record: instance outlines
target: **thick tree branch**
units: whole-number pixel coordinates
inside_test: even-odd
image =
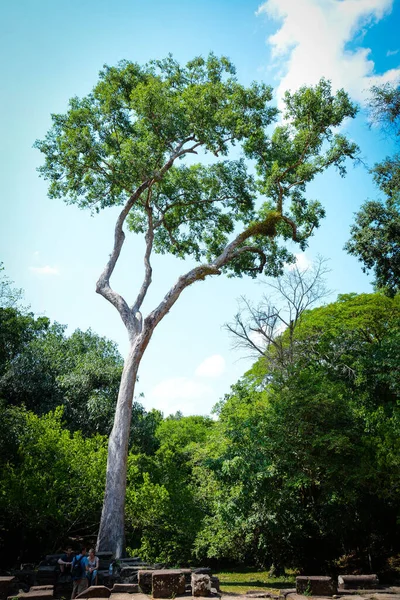
[[[130,211],[143,192],[151,187],[155,181],[159,181],[163,176],[172,166],[175,160],[184,154],[193,152],[200,142],[196,142],[192,147],[184,149],[184,146],[190,141],[194,141],[195,137],[191,136],[179,143],[174,152],[163,166],[152,178],[142,183],[128,199],[118,217],[114,232],[114,246],[109,259],[105,267],[96,284],[96,292],[100,294],[116,307],[126,327],[131,338],[137,333],[140,325],[141,316],[136,317],[136,313],[138,309],[134,310],[137,304],[140,308],[148,288],[151,282],[151,267],[149,261],[152,247],[153,237],[153,227],[151,227],[151,232],[149,238],[146,234],[145,275],[145,279],[141,289],[131,310],[124,298],[110,287],[110,278],[113,272],[121,251],[125,238],[125,234],[123,230],[123,226]]]
[[[144,257],[145,273],[144,279],[138,295],[131,309],[132,313],[135,315],[140,309],[152,280],[152,269],[150,261],[150,258],[153,246],[154,235],[153,218],[151,204],[151,198],[152,192],[150,187],[148,194],[146,205],[146,210],[148,221],[148,229],[145,237],[146,245],[146,249]]]
[[[265,220],[251,225],[226,246],[222,253],[212,263],[200,265],[179,278],[177,282],[166,295],[157,308],[152,311],[145,319],[144,329],[153,329],[163,318],[176,302],[183,290],[198,280],[203,280],[210,275],[220,275],[222,267],[229,263],[237,254],[241,245],[248,239],[255,235],[264,235],[272,238],[276,232],[276,225],[282,217],[277,211],[271,211]],[[249,246],[246,251],[254,251],[254,247]]]
[[[289,224],[292,229],[292,238],[295,242],[299,241],[297,237],[297,227],[293,220],[288,217],[284,215],[282,215],[282,220],[288,224]]]
[[[122,296],[113,290],[110,285],[110,278],[113,272],[121,251],[125,238],[123,227],[125,220],[134,204],[143,192],[151,183],[150,179],[138,187],[125,204],[124,208],[120,213],[117,220],[114,232],[114,246],[109,259],[96,285],[96,292],[100,294],[115,306],[128,330],[130,337],[135,333],[135,323],[132,317],[132,313],[127,303]]]

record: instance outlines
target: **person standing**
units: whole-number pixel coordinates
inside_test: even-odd
[[[88,583],[89,587],[97,585],[97,576],[99,564],[99,558],[95,555],[95,551],[93,548],[89,550],[89,554],[87,560],[87,575]]]
[[[82,546],[80,553],[73,558],[71,569],[71,573],[73,584],[73,589],[71,599],[72,600],[78,595],[85,590],[88,586],[88,580],[86,575],[87,565],[88,563],[86,555],[86,548]]]

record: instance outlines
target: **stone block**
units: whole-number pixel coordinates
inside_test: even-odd
[[[294,588],[289,588],[285,589],[281,589],[279,593],[279,597],[284,598],[285,598],[290,594],[296,594],[296,589]]]
[[[27,585],[29,587],[33,585],[34,585],[36,578],[36,571],[34,570],[16,570],[11,572],[12,576],[16,577],[19,582],[20,585],[23,584]]]
[[[13,576],[0,576],[0,599],[4,599],[6,598],[14,593],[18,594],[19,587],[18,586],[19,583],[17,578]]]
[[[37,571],[36,580],[38,585],[46,585],[55,584],[59,573],[59,565],[54,565],[52,566],[41,563]]]
[[[65,554],[55,554],[51,555],[46,555],[45,561],[48,566],[57,566],[58,564],[58,560]]]
[[[114,593],[110,596],[110,600],[132,600],[132,598],[131,594],[127,593],[120,592],[118,593]],[[149,600],[148,596],[141,593],[137,593],[134,597],[134,600]]]
[[[376,574],[371,574],[367,575],[340,575],[338,578],[338,590],[359,589],[375,589],[379,584],[378,578]]]
[[[296,576],[296,588],[297,594],[317,596],[331,596],[336,594],[336,584],[332,578],[328,576]]]
[[[200,568],[195,568],[193,571],[193,573],[198,574],[206,574],[210,576],[211,576],[212,572],[211,568],[207,567],[198,567]]]
[[[116,583],[111,590],[111,594],[120,593],[126,593],[130,594],[135,593],[136,595],[139,591],[139,587],[138,584],[134,583]]]
[[[104,586],[92,586],[87,588],[76,597],[77,599],[86,598],[109,598],[111,594],[111,590]]]
[[[110,552],[100,552],[96,553],[96,555],[99,559],[99,570],[106,570],[108,571],[110,563],[112,562],[113,558],[113,554]]]
[[[206,574],[198,573],[194,572],[191,579],[192,583],[192,595],[197,597],[201,596],[202,597],[206,597],[211,595],[211,580],[210,575]]]
[[[218,593],[219,591],[220,593],[220,581],[218,577],[216,576],[212,576],[210,577],[211,581],[211,587],[216,589]]]
[[[142,567],[131,565],[127,566],[123,565],[120,571],[120,576],[123,580],[132,578],[132,577],[136,578],[137,581],[138,578],[138,572],[142,570],[143,570]]]
[[[54,594],[54,586],[52,585],[38,585],[36,586],[32,586],[29,591],[31,592],[36,591],[40,591],[49,590],[53,592]]]
[[[24,593],[20,593],[16,595],[10,596],[9,595],[8,600],[12,600],[14,598],[22,599],[27,600],[31,599],[32,600],[49,600],[53,598],[53,591],[49,590],[40,590],[36,591],[31,591]]]
[[[180,570],[156,570],[152,572],[152,590],[153,598],[169,598],[185,594],[185,574]]]
[[[191,580],[192,570],[189,568],[183,568],[179,570],[184,574],[185,578],[185,582],[187,585],[191,585]]]
[[[144,593],[145,594],[151,594],[152,590],[152,580],[153,570],[141,570],[141,568],[138,572],[138,582],[140,591]]]

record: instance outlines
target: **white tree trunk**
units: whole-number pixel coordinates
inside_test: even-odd
[[[97,551],[103,551],[112,552],[115,558],[123,556],[125,549],[125,533],[124,529],[127,463],[128,449],[134,389],[139,365],[145,346],[137,340],[132,345],[125,361],[119,391],[113,428],[109,439],[105,494],[99,533],[97,543]]]
[[[220,275],[222,267],[234,258],[245,252],[261,254],[260,266],[257,270],[262,271],[266,260],[264,253],[254,246],[242,246],[247,239],[254,235],[264,234],[273,237],[276,223],[282,218],[282,214],[272,210],[262,222],[251,225],[226,246],[220,255],[211,264],[201,264],[180,277],[168,292],[158,306],[143,320],[140,310],[150,284],[152,272],[150,261],[154,233],[151,209],[148,209],[149,228],[146,235],[145,278],[135,302],[130,308],[124,298],[110,287],[109,281],[120,253],[125,237],[123,230],[123,224],[133,204],[144,190],[149,187],[150,182],[146,182],[132,195],[121,212],[116,224],[114,248],[109,260],[97,283],[96,291],[105,297],[118,311],[127,329],[131,342],[131,347],[125,362],[119,392],[113,428],[109,440],[105,495],[96,550],[111,552],[117,559],[125,553],[124,515],[125,509],[126,482],[128,447],[134,389],[140,361],[155,328],[176,302],[183,290],[197,281],[202,280],[211,275]],[[165,168],[172,166],[171,160]]]

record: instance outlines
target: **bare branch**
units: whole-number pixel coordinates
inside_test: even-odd
[[[330,293],[325,284],[324,276],[329,270],[326,265],[327,260],[319,256],[313,267],[301,269],[296,265],[282,276],[266,285],[277,293],[275,299],[265,296],[258,306],[254,306],[244,298],[240,298],[240,309],[233,322],[225,325],[229,333],[233,335],[233,347],[247,349],[252,354],[256,353],[265,356],[268,348],[273,345],[275,354],[269,356],[269,360],[277,361],[282,366],[289,363],[293,360],[294,344],[294,332],[304,312],[321,299]],[[288,332],[288,338],[285,342],[281,335],[286,328]],[[277,309],[277,304],[282,307]]]

